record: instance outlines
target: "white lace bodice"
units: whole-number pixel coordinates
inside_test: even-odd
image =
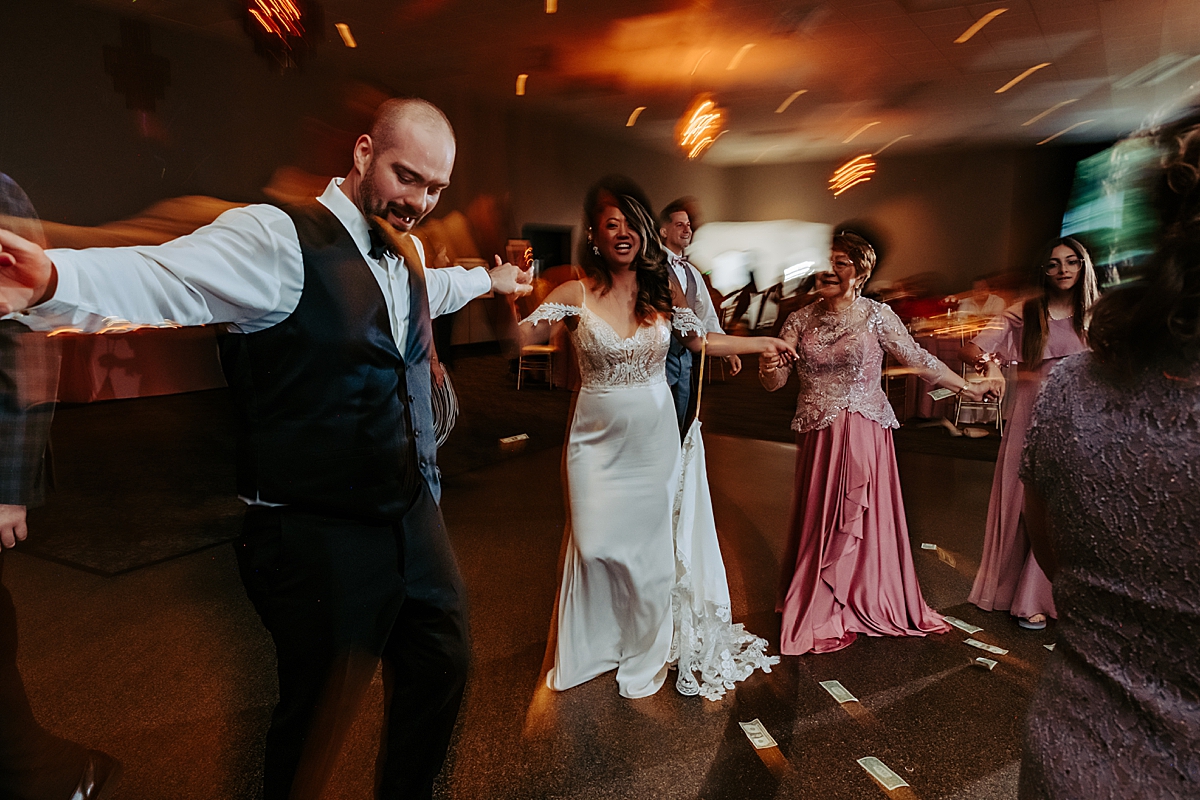
[[[570,316],[579,316],[579,323],[570,333],[575,348],[584,389],[596,389],[644,386],[665,382],[665,360],[670,344],[672,329],[704,335],[705,331],[701,322],[690,309],[674,307],[671,326],[661,316],[651,324],[639,326],[632,336],[623,338],[603,319],[584,306],[576,306],[557,303],[544,303],[522,322],[535,325],[542,321],[558,321]]]

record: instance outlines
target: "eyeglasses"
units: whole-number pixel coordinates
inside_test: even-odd
[[[1051,274],[1057,271],[1062,272],[1075,272],[1081,270],[1081,261],[1077,258],[1072,257],[1064,261],[1055,260],[1048,264],[1044,265],[1043,269],[1046,274]]]

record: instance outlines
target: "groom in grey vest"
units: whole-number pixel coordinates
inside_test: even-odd
[[[660,235],[667,251],[668,265],[673,279],[677,280],[688,305],[701,320],[709,333],[724,333],[703,276],[687,259],[685,251],[692,241],[693,231],[692,221],[694,202],[691,198],[679,198],[666,206],[660,216]],[[666,362],[666,376],[673,395],[681,437],[686,434],[686,424],[692,387],[693,354],[673,336]],[[734,355],[727,358],[735,376],[741,369],[740,357]]]

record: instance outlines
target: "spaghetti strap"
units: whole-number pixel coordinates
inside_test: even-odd
[[[586,285],[583,280],[577,281],[580,283],[582,295],[581,308],[586,308],[586,298],[587,294]]]

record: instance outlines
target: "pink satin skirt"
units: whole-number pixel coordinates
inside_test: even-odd
[[[917,636],[948,631],[950,626],[924,602],[913,564],[891,431],[859,414],[843,411],[828,428],[798,434],[795,496],[777,608],[782,615],[781,650],[785,655],[835,651],[850,645],[860,633],[870,636]]]

